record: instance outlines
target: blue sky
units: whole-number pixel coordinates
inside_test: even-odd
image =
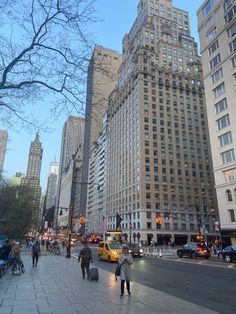
[[[96,16],[102,19],[104,21],[91,25],[90,29],[96,43],[108,48],[121,51],[122,43],[122,39],[125,33],[129,31],[137,15],[137,5],[140,0],[97,0],[96,9]],[[41,103],[40,108],[35,108],[34,111],[38,111],[38,115],[40,116],[42,121],[45,121],[50,124],[52,131],[47,133],[41,133],[40,138],[43,144],[43,149],[44,149],[41,174],[41,184],[44,191],[46,188],[48,171],[49,171],[50,162],[55,160],[59,161],[61,139],[61,135],[63,124],[66,119],[66,116],[62,116],[57,120],[51,119],[48,113],[48,110],[42,109]],[[17,132],[13,130],[8,130],[9,136],[7,151],[4,166],[4,175],[10,178],[17,172],[26,173],[27,167],[29,149],[31,141],[35,138],[35,134],[30,134],[25,131]],[[203,0],[172,0],[174,6],[190,12],[190,19],[192,35],[198,42],[197,23],[196,12],[197,10],[203,2]],[[45,100],[44,105],[46,109],[47,101]],[[0,124],[0,129],[4,128]]]

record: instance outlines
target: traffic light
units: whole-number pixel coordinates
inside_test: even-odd
[[[79,219],[79,220],[81,224],[86,222],[86,219],[82,214]]]
[[[158,224],[162,224],[162,220],[160,214],[157,214],[156,217],[156,223]]]
[[[204,240],[204,236],[202,235],[197,235],[197,237],[196,237],[198,241],[203,241]]]

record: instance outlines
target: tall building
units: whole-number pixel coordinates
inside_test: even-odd
[[[213,166],[220,219],[220,226],[222,235],[222,239],[225,244],[236,243],[236,161],[235,157],[236,145],[236,126],[234,120],[236,116],[235,99],[236,73],[236,2],[233,0],[209,0],[204,2],[197,12],[201,51],[203,66],[204,81],[206,93],[206,98],[207,112],[213,161]]]
[[[54,219],[55,205],[57,188],[58,172],[59,167],[59,163],[54,161],[50,163],[50,167],[48,177],[47,188],[46,193],[43,204],[42,226],[42,229],[52,228],[53,226]]]
[[[27,170],[26,177],[21,179],[21,185],[24,191],[25,190],[30,190],[33,192],[32,215],[34,221],[34,225],[37,229],[38,228],[40,220],[41,220],[40,213],[41,192],[40,179],[41,167],[43,151],[42,144],[39,139],[39,135],[37,132],[35,139],[31,143],[29,154]]]
[[[54,161],[50,163],[50,168],[48,178],[46,196],[46,204],[45,209],[47,209],[51,208],[55,206],[55,202],[57,187],[57,181],[58,175],[59,163]]]
[[[93,144],[98,141],[99,133],[103,126],[103,114],[107,111],[108,103],[108,97],[115,87],[117,82],[117,72],[121,62],[121,55],[117,52],[97,45],[94,50],[88,67],[87,88],[86,110],[85,121],[85,132],[83,153],[82,176],[82,182],[86,183],[88,182],[89,164],[90,151]],[[81,187],[81,196],[80,205],[81,213],[85,216],[87,195],[87,184],[83,184]]]
[[[5,157],[6,149],[7,145],[8,133],[6,130],[0,130],[0,178],[1,178],[3,170],[4,159]]]
[[[66,227],[68,223],[70,208],[72,205],[75,195],[75,190],[74,186],[75,182],[74,178],[75,174],[75,169],[76,157],[81,150],[82,150],[84,137],[84,118],[81,117],[69,116],[63,127],[60,158],[58,182],[56,200],[56,212],[54,224],[55,226]]]
[[[106,169],[107,138],[107,114],[105,114],[103,121],[103,127],[100,133],[98,140],[94,144],[91,149],[89,164],[88,186],[87,201],[86,215],[88,228],[87,229],[88,233],[99,233],[103,234],[105,230],[104,229],[105,220],[104,199],[104,187],[106,175],[105,173]]]
[[[110,96],[108,110],[107,151],[107,159],[105,197],[105,205],[108,229],[115,229],[117,212],[123,217],[121,227],[125,237],[135,241],[181,244],[191,240],[196,240],[200,232],[207,236],[208,240],[215,240],[219,235],[214,227],[217,220],[217,209],[215,200],[214,185],[205,103],[201,61],[195,41],[191,36],[189,16],[187,12],[172,6],[172,0],[140,0],[138,7],[138,15],[129,33],[124,36],[123,43],[123,61],[119,70],[118,85]]]

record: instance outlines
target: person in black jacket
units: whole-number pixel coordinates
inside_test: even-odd
[[[89,269],[90,263],[93,263],[92,254],[92,252],[90,248],[89,248],[87,243],[85,243],[83,248],[80,251],[79,258],[78,256],[78,261],[79,263],[81,259],[81,266],[82,274],[82,278],[85,279],[85,270],[86,268],[87,279],[89,279]]]
[[[38,240],[36,240],[32,247],[32,267],[37,267],[38,259],[39,255],[41,251],[40,246],[40,244]]]

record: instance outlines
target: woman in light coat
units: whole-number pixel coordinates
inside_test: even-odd
[[[122,254],[119,259],[119,262],[118,262],[121,267],[120,271],[121,287],[121,293],[120,297],[123,297],[124,293],[124,286],[126,280],[126,287],[129,295],[131,295],[130,289],[131,273],[131,265],[133,264],[133,260],[131,254],[129,254],[129,248],[127,247],[123,247],[122,252]]]

